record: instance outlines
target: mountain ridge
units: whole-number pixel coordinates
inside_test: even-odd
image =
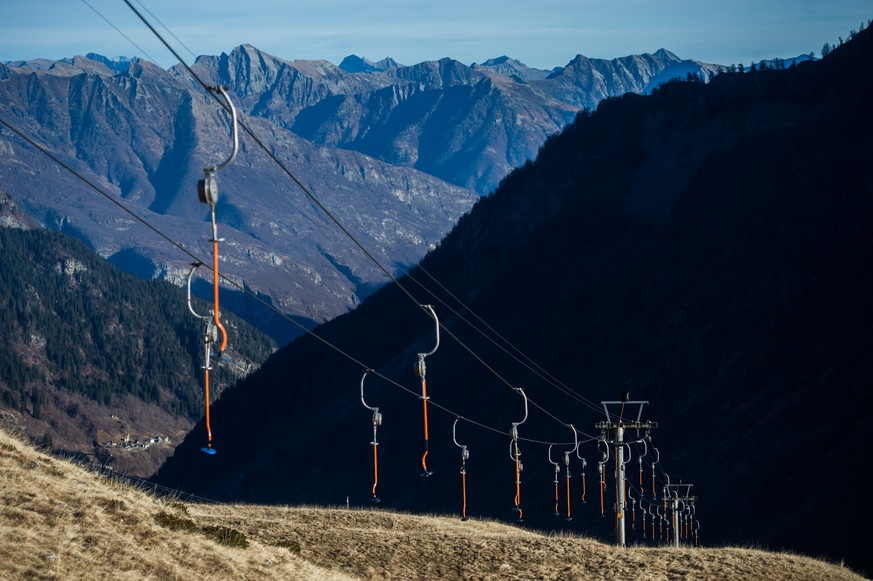
[[[283,61],[245,44],[219,59],[229,64],[218,67],[199,61],[202,72],[213,82],[226,85],[241,97],[251,114],[266,117],[316,143],[359,151],[393,164],[418,168],[456,185],[475,189],[480,195],[488,192],[513,168],[532,158],[545,138],[570,122],[579,108],[593,108],[601,99],[631,92],[648,92],[663,81],[692,72],[707,78],[727,68],[681,59],[661,48],[656,55],[627,56],[611,60],[591,59],[579,55],[567,65],[548,72],[532,69],[511,58],[498,65],[466,65],[449,57],[405,66],[351,73],[320,60],[315,68],[304,64],[317,61]],[[441,140],[437,127],[444,130],[448,127],[464,126]],[[295,70],[292,75],[279,76],[283,66]],[[488,90],[473,90],[489,78]],[[251,79],[259,79],[256,92],[251,89]],[[471,135],[487,136],[473,141]],[[255,95],[261,95],[257,103],[252,101]]]
[[[228,86],[239,109],[290,169],[357,235],[372,241],[383,264],[414,265],[476,200],[472,190],[487,191],[517,165],[529,159],[544,140],[571,119],[580,103],[568,104],[551,96],[530,78],[522,82],[484,67],[472,68],[448,58],[406,67],[390,65],[386,70],[351,74],[325,61],[288,61],[262,52],[250,45],[240,45],[228,54],[198,57],[193,67],[208,83]],[[142,59],[109,59],[95,54],[48,63],[41,61],[0,66],[0,114],[23,127],[83,175],[88,176],[189,248],[203,248],[205,211],[191,193],[203,167],[227,154],[227,120],[179,65],[166,71]],[[229,243],[222,248],[228,262],[226,272],[308,327],[349,310],[385,280],[383,273],[349,247],[340,233],[324,226],[324,217],[287,181],[286,176],[244,139],[238,161],[222,174],[222,199],[218,209],[219,226]],[[73,177],[60,174],[52,162],[3,134],[13,154],[0,159],[0,173],[8,191],[35,222],[79,237],[123,269],[145,277],[160,277],[180,285],[188,262],[112,209]],[[245,312],[282,344],[298,334],[269,311],[247,305],[230,289],[228,307]],[[583,101],[571,82],[564,89]],[[515,63],[516,76],[532,72]],[[584,102],[593,103],[604,96],[597,93]]]
[[[205,208],[196,201],[194,189],[202,167],[227,154],[229,143],[227,124],[212,101],[166,71],[144,61],[131,62],[126,73],[113,74],[101,63],[90,61],[86,70],[65,63],[57,75],[50,71],[10,72],[0,87],[3,99],[0,109],[6,119],[32,128],[32,134],[64,161],[190,249],[204,249],[208,231]],[[324,229],[324,218],[275,165],[244,141],[237,162],[222,175],[222,197],[218,208],[219,226],[228,243],[221,250],[228,263],[225,273],[268,297],[287,314],[315,321],[324,320],[348,309],[362,300],[354,292],[381,280],[384,275],[352,252],[340,234]],[[272,142],[274,153],[354,231],[375,241],[383,262],[410,264],[426,251],[474,200],[473,194],[414,170],[397,168],[351,151],[327,150],[284,131],[268,121],[252,117],[248,124]],[[190,259],[175,253],[72,176],[62,172],[47,158],[3,133],[4,148],[12,153],[0,159],[0,170],[6,189],[35,222],[79,236],[106,258],[133,256],[134,262],[118,260],[121,265],[138,264],[147,277],[161,276],[180,285]],[[310,240],[305,246],[295,242],[302,234]],[[328,248],[333,258],[329,261],[319,248]],[[275,338],[288,341],[288,333]]]

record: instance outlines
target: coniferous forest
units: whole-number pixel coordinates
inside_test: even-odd
[[[86,401],[105,409],[105,415],[121,415],[130,397],[190,423],[202,416],[204,405],[201,367],[203,363],[202,323],[189,314],[184,290],[162,281],[145,281],[119,271],[80,241],[52,231],[0,228],[0,252],[3,258],[0,280],[0,397],[3,408],[18,412],[33,429],[46,429],[30,436],[82,451],[97,439],[93,418],[83,418]],[[234,340],[228,358],[232,365],[215,365],[216,386],[225,387],[258,365],[276,347],[270,339],[227,311],[223,315]],[[84,424],[85,435],[57,438],[58,434],[68,432],[66,424]],[[46,406],[62,407],[61,413],[46,414]],[[197,299],[199,312],[208,312],[210,306]]]

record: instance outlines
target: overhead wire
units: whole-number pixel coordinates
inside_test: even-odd
[[[495,346],[511,357],[538,377],[573,399],[599,413],[603,410],[599,405],[585,398],[555,377],[512,343],[475,312],[472,308],[454,294],[419,263],[411,270],[406,270],[400,267],[395,263],[395,267],[407,277],[427,292],[448,309],[457,317],[480,334]],[[413,270],[420,270],[425,274],[438,286],[461,306],[463,310],[469,313],[511,349],[513,353],[493,337],[468,320],[462,313],[455,309],[411,274]]]
[[[45,155],[54,162],[62,167],[81,181],[108,200],[123,211],[134,218],[167,242],[191,258],[198,262],[202,262],[199,258],[179,243],[154,226],[147,220],[128,208],[90,180],[82,175],[76,170],[38,143],[4,119],[0,118],[0,124],[1,124],[16,135],[21,139]],[[348,353],[341,349],[304,326],[283,313],[253,293],[248,289],[223,275],[220,277],[227,283],[255,299],[263,305],[268,307],[287,320],[300,328],[305,332],[319,341],[326,346],[332,349],[341,355],[354,362],[366,368],[362,363]],[[336,219],[318,200],[311,195],[305,187],[295,178],[290,173],[277,159],[277,162],[312,199],[312,201],[318,205],[361,249],[375,263],[381,268],[398,287],[408,296],[413,299],[412,295],[376,260],[372,256]],[[465,417],[460,416],[450,409],[435,402],[431,404],[444,412],[454,414],[456,417],[456,422],[461,419],[471,424],[490,431],[501,434],[506,434],[503,431]],[[509,386],[515,390],[519,389],[513,386],[488,365],[480,358],[452,333],[442,325],[439,326],[456,340],[461,345],[466,349],[489,370]],[[417,395],[415,392],[378,372],[372,372],[377,376],[389,383],[413,395]],[[532,404],[554,420],[566,426],[568,425],[546,410],[534,402],[530,402]],[[554,445],[554,442],[546,442],[539,440],[525,438],[521,438],[516,435],[515,434],[513,439],[527,441],[533,443]],[[261,148],[267,151],[263,144],[260,142],[244,124],[240,123],[240,124],[246,131],[251,136],[257,141]],[[434,279],[436,283],[463,305],[463,303],[459,300],[438,281]],[[474,314],[484,324],[493,331],[493,328],[492,328],[470,309],[464,305],[468,311]],[[660,460],[656,463],[661,472],[669,479],[669,477],[661,465]],[[427,290],[420,282],[411,277],[410,278]],[[487,337],[483,332],[473,325],[471,323],[471,326]],[[93,10],[93,7],[84,0],[82,1]],[[202,81],[194,75],[196,79],[202,83]],[[641,493],[641,503],[644,497]],[[663,521],[665,515],[660,515]],[[466,508],[466,499],[463,504]],[[128,0],[124,1],[130,6]],[[580,431],[578,432],[588,436],[588,435]],[[178,59],[178,55],[173,51],[175,55]],[[430,274],[423,270],[427,274],[433,278]],[[596,438],[590,437],[591,441]],[[518,456],[515,457],[516,461],[518,461]],[[180,58],[179,60],[184,64],[184,62]],[[584,490],[583,492],[583,503],[584,501]],[[495,330],[494,332],[499,336],[500,336]],[[579,431],[574,428],[574,432]],[[112,22],[106,21],[111,25]],[[455,313],[454,309],[449,308]],[[568,517],[569,515],[569,506],[568,508]],[[436,296],[435,294],[431,292],[432,295]],[[117,28],[112,24],[113,28]],[[507,340],[507,344],[511,344]],[[643,517],[645,520],[645,512]],[[153,27],[149,26],[150,30]],[[533,361],[528,358],[533,364]],[[517,351],[521,354],[520,350]],[[138,3],[142,4],[137,0]],[[495,344],[497,343],[492,340]],[[193,76],[193,71],[191,71]]]
[[[153,13],[140,1],[142,0],[136,0],[137,4],[146,12],[169,34],[196,60],[197,56],[184,42],[180,39]]]
[[[348,229],[287,167],[276,155],[254,132],[243,120],[239,119],[238,123],[260,148],[301,190],[361,251],[409,300],[425,313],[428,312],[412,294]],[[129,0],[123,1],[183,66],[197,83],[221,106],[227,110],[227,105],[209,90],[210,86],[182,59],[180,55]],[[513,390],[518,388],[514,385],[489,364],[445,325],[440,323],[443,332],[453,338],[456,343],[500,381]],[[566,426],[568,424],[534,401],[529,399],[531,405],[558,423]]]
[[[414,301],[417,306],[422,307],[415,298],[329,210],[287,168],[275,155],[253,132],[244,122],[240,120],[240,125],[257,144],[310,199],[360,249],[409,299]],[[0,123],[75,176],[172,245],[196,261],[202,262],[198,257],[155,227],[144,218],[129,209],[39,144],[1,118]],[[348,359],[365,368],[368,368],[347,352],[328,341],[277,309],[232,279],[222,275],[222,280],[241,291],[275,312],[329,348]],[[222,107],[227,108],[211,91],[209,87],[178,54],[130,2],[125,0],[128,6],[190,73]],[[440,328],[451,337],[475,359],[501,381],[514,390],[518,389],[507,380],[455,335],[451,330],[440,324]],[[505,435],[503,431],[466,417],[461,417],[465,421],[486,430]],[[390,384],[416,396],[415,392],[378,372],[373,373]],[[557,422],[565,426],[569,425],[534,401],[528,400],[532,405]],[[466,308],[492,331],[508,344],[512,345],[468,307]],[[537,439],[517,437],[518,440],[544,445],[555,444]],[[459,417],[454,411],[433,401],[436,408]],[[428,272],[421,269],[441,287],[457,300],[457,298]],[[111,25],[133,44],[137,45],[101,15]],[[592,441],[597,439],[584,432],[578,431]],[[409,278],[427,290],[419,281],[411,277]],[[469,324],[487,337],[477,326]],[[166,26],[161,23],[168,32],[172,34]],[[93,11],[92,6],[83,0]],[[534,365],[533,360],[525,356]],[[516,351],[522,352],[513,346]],[[137,1],[142,7],[142,2]],[[187,50],[193,54],[186,46]]]
[[[144,218],[130,209],[96,184],[3,118],[0,116],[0,124],[63,168],[120,209],[196,262],[200,263],[207,269],[211,270],[210,265]],[[223,281],[251,298],[297,327],[302,331],[333,351],[364,369],[371,368],[354,356],[319,335],[260,297],[248,288],[225,275],[220,275]],[[415,397],[419,397],[418,393],[374,369],[372,374]],[[463,421],[488,431],[502,435],[506,435],[505,431],[467,417],[462,417]],[[430,405],[456,417],[460,414],[447,407],[431,400]],[[528,438],[519,438],[519,440],[541,445],[547,445],[551,442]]]
[[[30,137],[5,120],[0,117],[1,124],[24,141],[45,155],[123,211],[151,230],[157,235],[188,256],[198,262],[204,262],[179,243],[154,226],[146,219],[128,208],[105,191]],[[354,357],[283,313],[235,281],[223,275],[222,280],[248,295],[263,305],[269,308],[323,344],[351,361],[366,368],[363,364]],[[452,410],[435,402],[431,404],[444,412],[456,415],[456,420],[461,419],[480,428],[500,434],[506,434],[503,431],[468,418],[459,416]],[[392,385],[417,396],[413,391],[380,373],[373,373]],[[528,438],[521,438],[516,436],[517,440],[546,445],[556,443]],[[536,407],[563,425],[568,425],[540,406],[532,402]],[[669,479],[660,462],[656,462],[660,471]],[[575,432],[588,436],[584,433],[573,428]],[[589,437],[591,441],[597,438]],[[584,471],[583,473],[583,488],[584,486]],[[417,285],[423,286],[416,280]],[[478,356],[471,352],[478,360]],[[584,487],[583,489],[583,503],[584,501]]]
[[[80,0],[96,14],[142,53],[147,58],[152,62],[157,62],[146,50],[141,47],[114,24],[91,4],[86,0]]]

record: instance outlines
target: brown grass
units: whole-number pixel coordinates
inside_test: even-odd
[[[550,536],[494,522],[360,510],[239,505],[186,504],[158,499],[148,493],[95,477],[82,468],[40,453],[0,431],[0,578],[21,579],[356,579],[713,579],[852,580],[863,579],[847,569],[803,556],[740,548],[632,548],[621,550],[591,539],[569,535]]]
[[[349,579],[348,575],[314,566],[285,548],[271,546],[248,537],[240,530],[222,523],[202,521],[181,503],[158,499],[143,491],[97,477],[81,467],[46,455],[0,431],[0,579],[185,579]]]

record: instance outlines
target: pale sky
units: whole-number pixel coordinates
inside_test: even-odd
[[[153,16],[142,10],[142,4],[194,53],[216,55],[246,43],[284,59],[324,59],[337,64],[349,53],[376,60],[389,56],[406,65],[449,56],[468,65],[506,54],[533,67],[548,69],[566,64],[578,54],[608,59],[666,48],[681,57],[725,65],[815,52],[818,57],[825,42],[833,44],[873,16],[873,0],[538,0],[523,2],[514,0],[440,1],[388,0],[377,2],[326,0],[305,3],[292,0],[130,0],[151,21]],[[110,57],[122,55],[149,58],[165,68],[177,63],[121,0],[0,0],[0,61],[42,58],[56,59],[94,52]],[[190,65],[194,59],[185,47],[177,50]],[[90,8],[89,4],[125,34],[127,39]],[[177,46],[177,41],[155,22],[155,27]]]

